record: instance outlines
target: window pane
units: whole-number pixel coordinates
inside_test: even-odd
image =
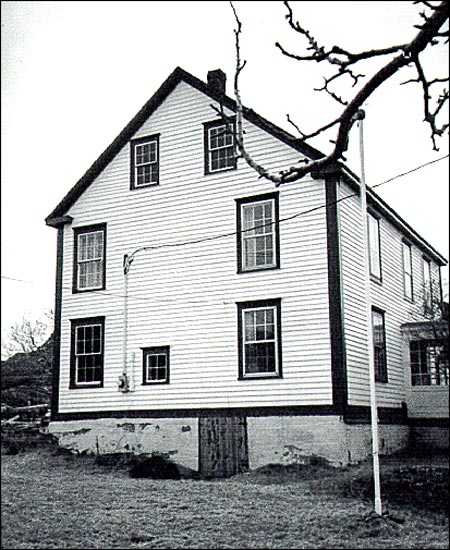
[[[271,342],[267,343],[246,344],[245,349],[245,370],[246,374],[259,373],[276,373],[275,347],[275,343]]]
[[[158,352],[156,351],[151,353],[149,352],[145,352],[146,369],[145,370],[146,382],[151,382],[166,381],[168,377],[168,357],[167,352]]]
[[[410,341],[410,355],[411,377],[411,382],[413,386],[421,386],[438,385],[449,386],[449,361],[446,347],[438,341],[432,340]]]
[[[412,298],[413,291],[412,284],[412,264],[411,247],[405,243],[403,243],[403,260],[404,282],[404,287],[405,297]]]
[[[369,247],[369,255],[370,273],[375,276],[379,278],[381,277],[380,259],[379,236],[379,224],[378,219],[368,213],[368,225]]]
[[[272,217],[273,211],[273,201],[265,201],[263,202],[242,206],[242,217],[243,223],[242,232],[243,254],[243,269],[258,267],[269,267],[274,265],[274,226]]]
[[[384,317],[382,313],[376,311],[372,311],[372,322],[374,362],[375,374],[376,380],[385,382],[387,380],[386,359],[385,334],[384,323]]]

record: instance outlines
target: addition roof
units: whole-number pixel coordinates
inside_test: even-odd
[[[184,82],[231,110],[236,112],[236,101],[224,94],[218,94],[199,79],[178,66],[139,111],[71,189],[45,220],[48,226],[58,227],[71,221],[71,217],[66,215],[69,209],[106,167],[152,114],[164,101],[180,82]],[[251,109],[244,107],[243,114],[246,119],[310,159],[314,160],[324,157],[323,153],[302,141],[266,119]],[[370,202],[374,202],[392,222],[409,235],[411,239],[421,246],[426,248],[429,252],[440,265],[446,265],[447,261],[405,222],[379,197],[372,190],[368,189],[368,198]],[[359,178],[343,165],[338,162],[337,167],[340,173],[355,189],[359,189]]]

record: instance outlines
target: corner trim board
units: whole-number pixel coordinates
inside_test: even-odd
[[[342,301],[340,245],[339,240],[339,226],[337,200],[338,190],[338,179],[332,175],[326,175],[325,182],[327,239],[328,281],[329,305],[329,322],[330,330],[332,389],[333,403],[341,415],[345,415],[348,397],[345,344],[345,340]]]

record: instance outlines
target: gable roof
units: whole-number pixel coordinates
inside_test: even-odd
[[[163,102],[179,83],[183,81],[231,110],[236,112],[236,102],[224,94],[217,94],[202,81],[179,67],[177,67],[155,93],[106,149],[62,200],[46,219],[46,225],[57,226],[66,221],[64,216],[67,211],[102,171],[113,159],[139,129],[142,125]],[[311,146],[307,145],[267,120],[250,109],[244,108],[244,116],[248,120],[313,160],[323,157],[324,155]]]
[[[225,94],[218,93],[204,82],[178,66],[139,111],[71,189],[45,220],[48,226],[58,227],[72,220],[66,214],[68,210],[120,151],[151,115],[164,101],[180,82],[184,82],[231,110],[236,112],[236,101]],[[324,157],[323,153],[300,140],[266,119],[251,109],[243,107],[243,116],[249,121],[310,159],[314,160]],[[368,188],[368,199],[381,209],[386,216],[400,229],[421,247],[425,247],[440,265],[447,265],[445,258],[440,254],[420,236],[390,207],[373,191]],[[355,189],[359,189],[359,179],[347,166],[337,162],[336,167],[342,177]]]

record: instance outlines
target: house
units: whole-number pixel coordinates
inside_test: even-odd
[[[91,452],[163,452],[182,465],[209,475],[224,475],[270,463],[291,463],[315,454],[341,465],[365,458],[371,451],[368,346],[374,350],[381,453],[390,453],[407,445],[417,416],[419,428],[434,428],[434,443],[443,444],[448,428],[448,378],[414,378],[418,369],[422,374],[430,365],[410,361],[423,337],[408,329],[408,323],[429,323],[422,301],[424,286],[436,295],[445,259],[371,190],[368,194],[371,286],[368,290],[364,276],[363,222],[358,179],[345,166],[278,187],[260,177],[237,155],[232,130],[235,102],[225,95],[225,75],[221,70],[209,71],[207,84],[178,67],[45,220],[58,230],[57,249],[55,359],[51,429],[64,447]],[[316,159],[323,155],[247,108],[244,123],[246,146],[257,161],[275,171],[305,158]],[[373,341],[368,342],[365,292],[369,291],[372,307]],[[424,406],[414,392],[427,389]],[[219,105],[230,119],[217,115]]]

